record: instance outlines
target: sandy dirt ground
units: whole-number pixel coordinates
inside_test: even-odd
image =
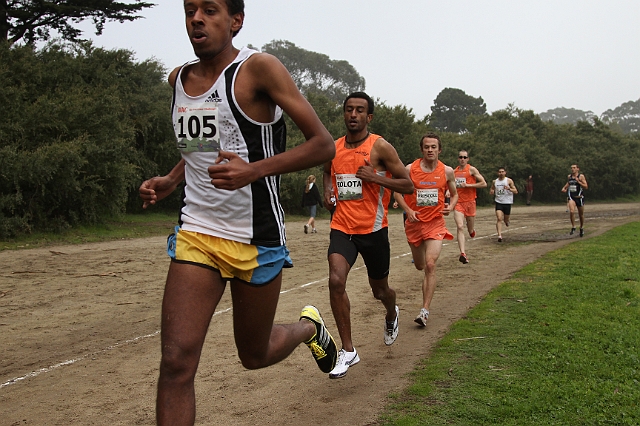
[[[150,238],[102,243],[0,252],[0,425],[152,425],[155,420],[155,391],[159,361],[159,326],[161,297],[169,261],[164,252],[165,238]],[[232,313],[227,292],[212,320],[196,381],[198,425],[297,425],[310,420],[319,425],[373,425],[389,394],[405,388],[410,372],[456,320],[477,304],[485,294],[517,270],[546,253],[581,238],[568,235],[570,225],[564,206],[544,207],[515,206],[504,243],[497,243],[494,211],[490,208],[478,209],[476,239],[468,241],[469,265],[459,264],[456,240],[446,243],[438,263],[438,283],[427,328],[418,328],[413,320],[420,308],[422,273],[413,268],[399,214],[390,214],[391,265],[390,282],[397,292],[400,311],[400,334],[395,344],[387,348],[383,342],[383,306],[372,297],[360,258],[349,275],[347,287],[352,307],[353,339],[362,361],[342,379],[332,380],[318,370],[307,348],[302,344],[287,360],[266,369],[250,371],[241,368],[232,336]],[[295,267],[285,271],[276,322],[294,322],[304,304],[316,304],[339,343],[328,299],[326,250],[328,245],[328,221],[319,220],[317,234],[304,235],[301,221],[287,223],[288,244]],[[640,220],[640,204],[590,204],[586,206],[586,239],[626,222]],[[448,227],[455,235],[455,223],[448,217]]]

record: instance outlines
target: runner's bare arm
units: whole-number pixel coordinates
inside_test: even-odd
[[[324,192],[323,196],[324,202],[324,207],[331,211],[334,207],[333,203],[331,200],[331,192],[333,188],[333,183],[331,173],[331,166],[332,162],[330,161],[324,164],[323,173],[323,182]]]
[[[400,208],[407,212],[408,208],[408,206],[405,200],[404,199],[403,195],[396,192],[395,191],[393,195],[394,197],[395,203],[397,203]]]
[[[410,179],[407,168],[402,164],[394,147],[382,138],[378,138],[374,143],[371,152],[371,161],[360,167],[356,175],[359,178],[366,181],[375,183],[393,191],[405,194],[414,192],[414,186]],[[391,172],[392,178],[388,178],[377,174],[375,170],[385,170]]]
[[[455,174],[452,168],[446,165],[445,170],[450,200],[448,205],[445,205],[443,212],[444,215],[448,215],[452,211],[454,211],[456,205],[459,197],[457,191],[455,181]]]
[[[253,56],[241,67],[243,87],[235,90],[245,99],[264,102],[265,96],[284,110],[303,133],[305,142],[286,152],[249,164],[233,153],[221,151],[216,165],[210,166],[208,171],[213,185],[219,188],[232,190],[242,187],[263,177],[282,174],[294,171],[304,170],[331,160],[335,154],[335,146],[332,138],[307,100],[303,97],[287,70],[277,58],[264,52]]]
[[[409,210],[411,210],[408,206],[403,195],[397,192],[394,192],[393,195],[395,200],[398,204],[400,208],[402,208],[405,212],[405,213],[409,214]],[[407,170],[408,174],[410,170],[410,165],[407,165],[405,169]]]
[[[588,189],[588,185],[585,177],[584,174],[581,174],[580,179],[579,177],[578,182],[582,187],[584,189]]]
[[[418,221],[416,213],[414,210],[410,209],[408,205],[405,200],[403,195],[395,191],[393,195],[395,200],[398,204],[401,209],[406,213],[407,217],[410,222],[414,222]],[[408,173],[410,169],[410,165],[406,165],[406,169]]]
[[[490,190],[490,195],[494,195],[495,191],[495,180],[493,180],[492,183]]]
[[[167,175],[154,177],[142,183],[139,189],[139,195],[143,202],[143,208],[147,209],[148,205],[152,205],[161,200],[174,191],[177,186],[184,180],[184,161],[182,158]]]
[[[172,192],[176,188],[178,184],[184,180],[184,160],[181,159],[168,175],[161,177],[155,177],[145,181],[141,185],[139,189],[139,195],[142,200],[143,198],[143,208],[145,209],[150,205],[152,205],[164,198]],[[178,72],[181,67],[176,67],[170,74],[168,78],[169,84],[174,87]]]
[[[514,194],[518,194],[518,192],[517,188],[514,183],[512,179],[510,178],[509,177],[508,182],[509,190]]]
[[[169,74],[168,79],[168,81],[171,87],[173,87],[175,86],[175,82],[179,71],[181,67],[177,67]]]
[[[487,187],[487,183],[485,179],[476,168],[472,166],[470,169],[470,174],[476,178],[476,182],[475,184],[467,185],[469,187],[481,188],[485,188]]]

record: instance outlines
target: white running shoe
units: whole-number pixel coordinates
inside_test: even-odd
[[[429,317],[429,311],[424,308],[421,308],[421,310],[419,314],[414,321],[421,326],[424,327],[427,325],[428,315]]]
[[[360,359],[355,348],[352,352],[348,352],[343,349],[340,350],[338,354],[338,359],[334,368],[329,374],[329,379],[335,379],[343,377],[346,375],[349,368],[350,367],[358,363]]]
[[[388,346],[394,343],[397,337],[399,329],[399,309],[397,305],[395,307],[396,314],[396,318],[391,324],[385,320],[385,324],[384,343]]]
[[[304,227],[304,233],[307,234],[309,229],[309,225],[307,224],[305,224]]]

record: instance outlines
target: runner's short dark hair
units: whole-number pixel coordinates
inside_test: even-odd
[[[229,15],[234,15],[240,13],[244,15],[244,6],[245,8],[244,0],[225,0],[225,2],[227,6]],[[241,28],[239,29],[233,33],[233,37],[235,37],[239,32]]]
[[[244,6],[245,8],[244,0],[225,0],[226,3],[228,8],[228,11],[230,15],[234,15],[238,13],[244,13]]]
[[[442,147],[442,143],[440,137],[436,133],[432,132],[427,133],[421,137],[420,142],[420,148],[422,151],[423,147],[423,143],[424,139],[428,138],[437,139],[438,143],[438,146],[441,151]]]
[[[354,92],[348,95],[343,104],[343,112],[346,108],[346,104],[349,99],[354,98],[364,99],[367,101],[368,105],[368,109],[367,113],[369,114],[373,114],[374,110],[374,101],[369,95],[364,92],[360,91],[361,92]]]

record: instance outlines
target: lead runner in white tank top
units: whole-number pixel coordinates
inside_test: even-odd
[[[207,170],[209,166],[214,165],[220,149],[235,153],[247,162],[254,162],[283,152],[286,147],[286,130],[281,108],[277,106],[273,122],[259,123],[248,117],[239,107],[235,99],[234,86],[238,70],[247,59],[258,51],[244,47],[233,62],[227,67],[209,90],[198,96],[190,96],[185,93],[181,78],[182,71],[197,60],[185,64],[180,70],[176,79],[172,109],[173,124],[178,146],[185,161],[185,176],[184,205],[181,210],[180,221],[183,229],[253,245],[270,246],[284,245],[286,241],[283,210],[280,204],[279,190],[280,176],[269,176],[237,190],[231,191],[218,189],[213,186]]]

